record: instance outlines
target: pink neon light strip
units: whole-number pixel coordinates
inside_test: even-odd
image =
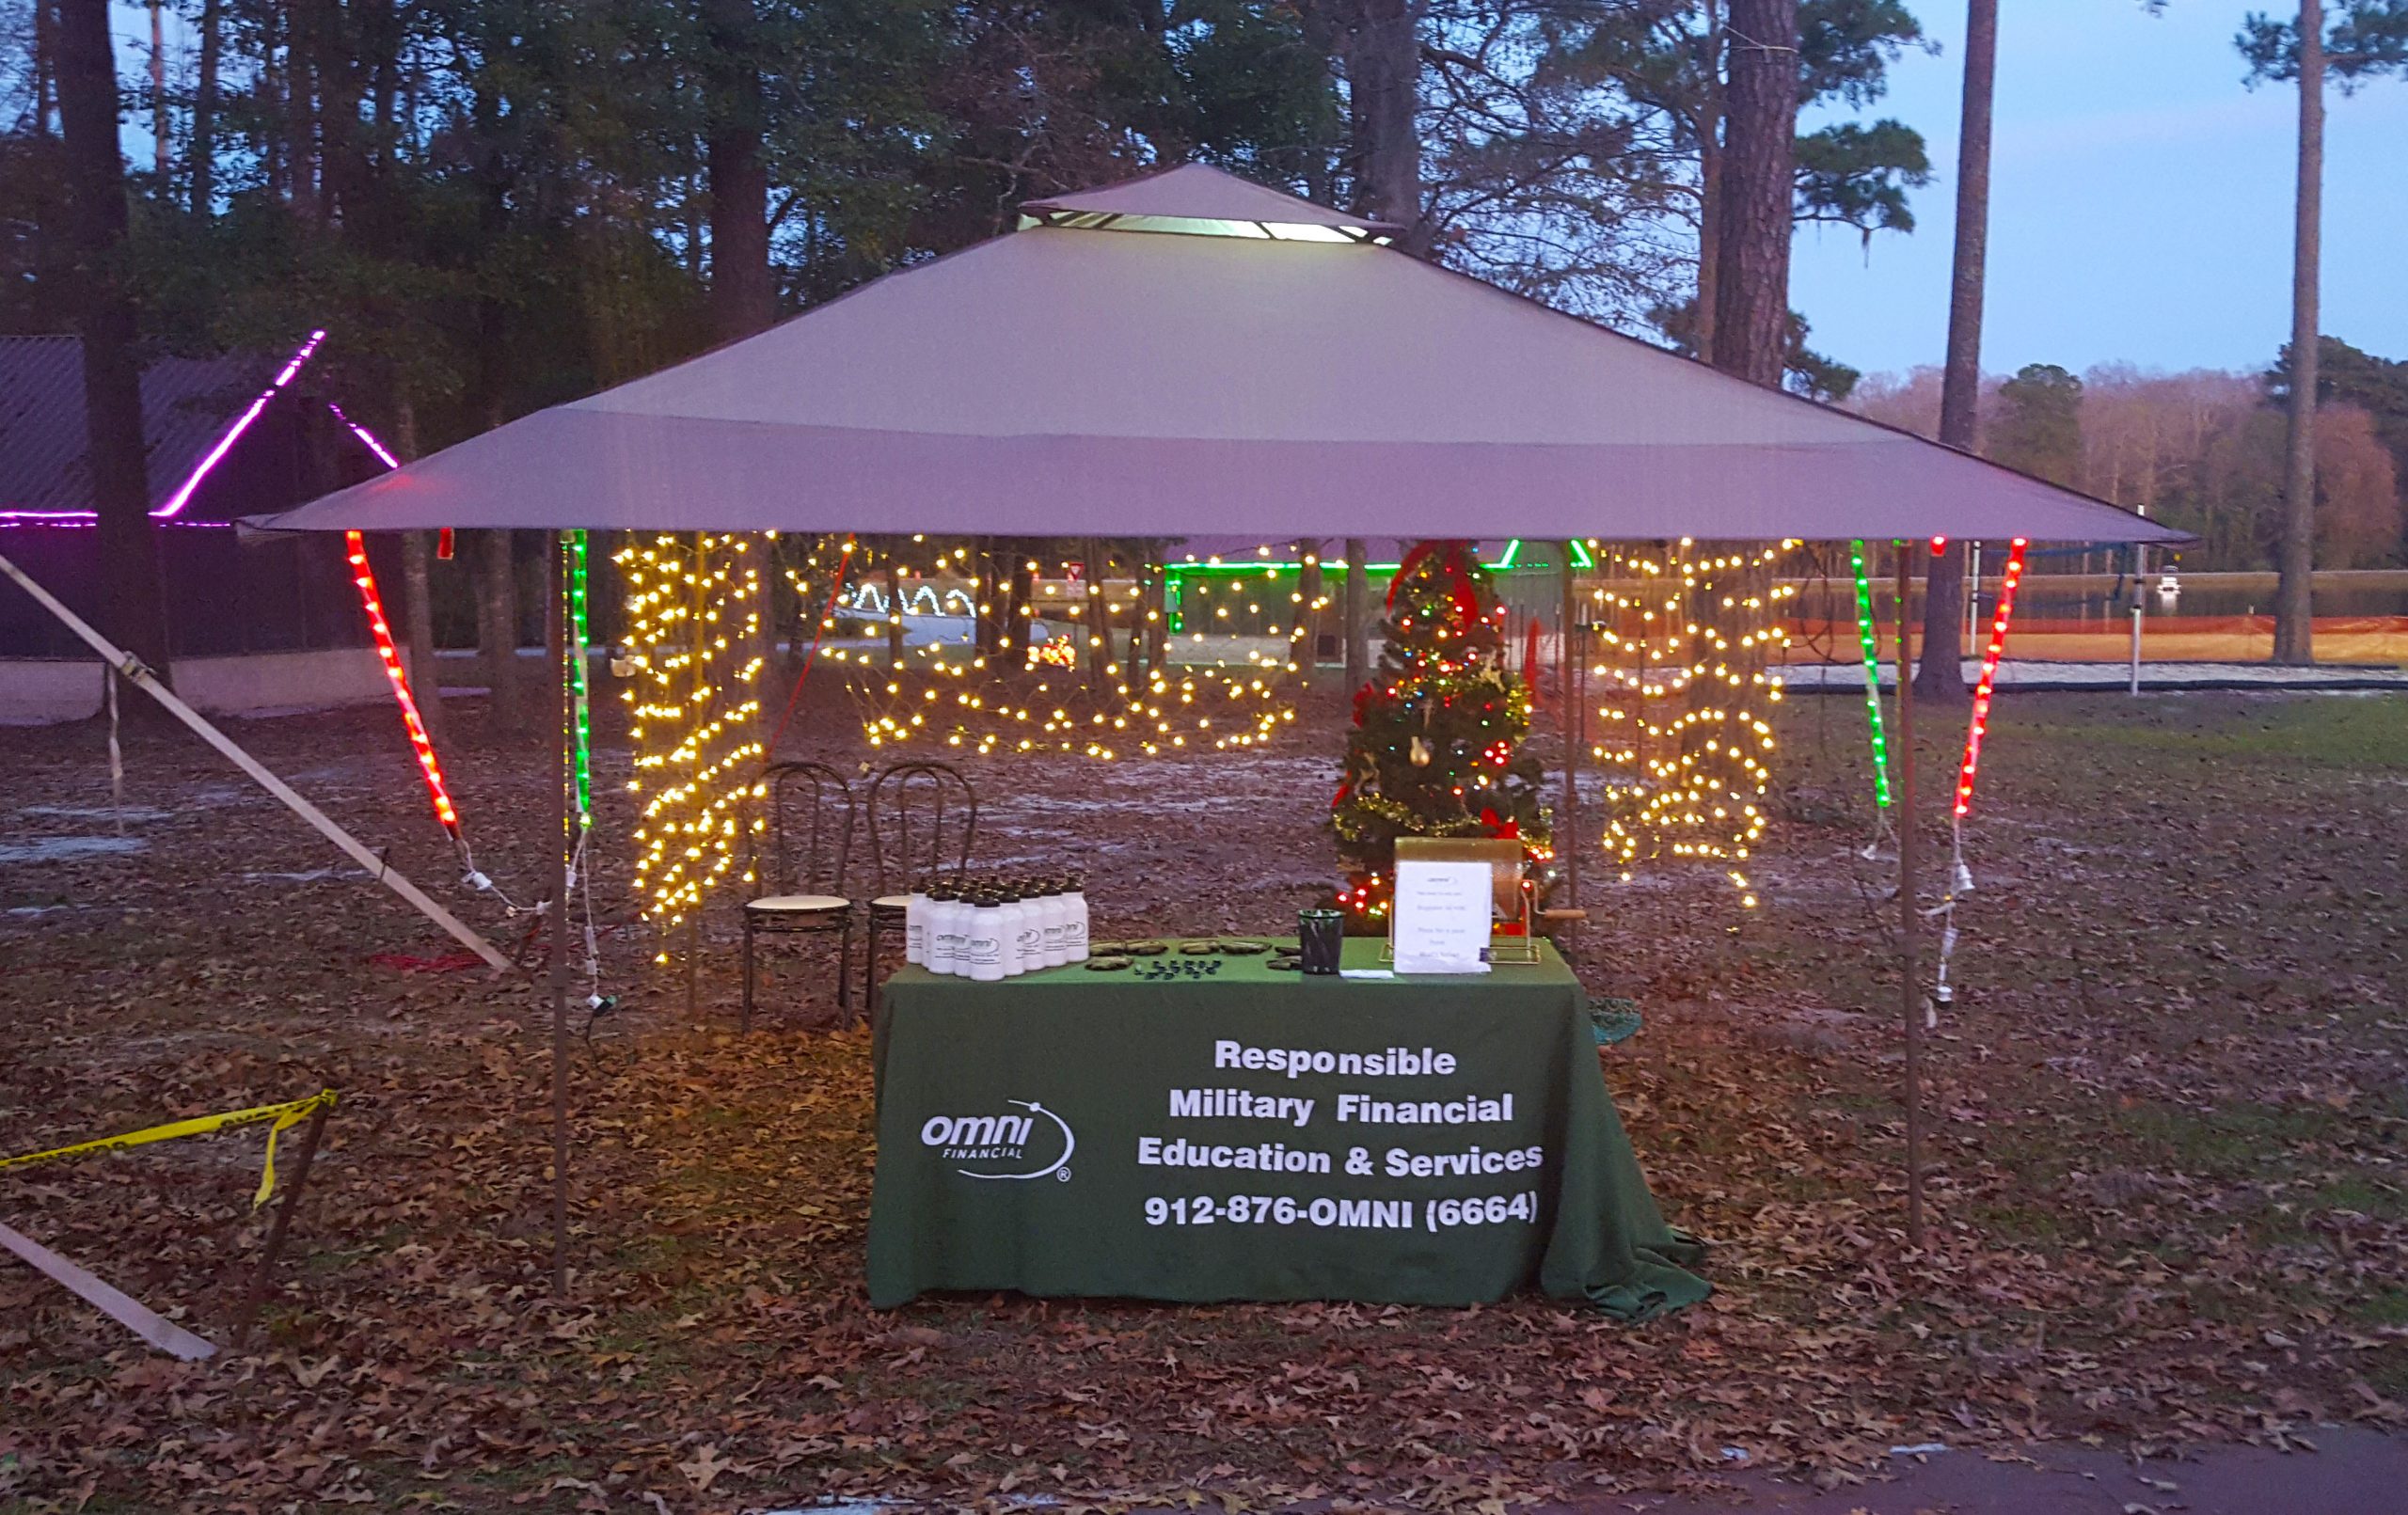
[[[167,500],[149,513],[156,520],[172,520],[180,514],[203,481],[276,397],[295,378],[327,335],[324,328],[313,331],[265,389],[210,450]],[[0,521],[74,523],[96,521],[95,511],[43,512],[38,511],[0,511]]]
[[[1986,730],[1995,679],[2011,619],[2017,588],[2025,560],[2026,539],[2013,539],[2011,553],[2004,574],[2001,594],[1994,613],[1990,637],[1985,651],[1982,671],[1976,688],[1953,813],[1960,818],[1969,813],[1982,742]]]
[[[369,430],[347,416],[339,404],[329,402],[328,410],[340,420],[389,469],[398,468],[402,466],[398,457],[383,445]]]
[[[380,660],[393,690],[411,744],[428,787],[436,818],[457,843],[460,839],[459,820],[433,747],[411,692],[386,615],[360,530],[346,532],[347,558],[359,591]]]

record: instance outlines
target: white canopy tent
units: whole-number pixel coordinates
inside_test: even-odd
[[[1025,229],[888,276],[763,333],[652,375],[520,419],[258,525],[285,529],[494,528],[910,532],[1046,536],[1485,537],[1749,540],[1948,537],[2094,542],[2180,541],[2145,518],[1899,431],[1735,378],[1381,245],[1385,230],[1210,168],[1191,166],[1111,188],[1031,204]]]
[[[1503,537],[1735,541],[1964,538],[2126,544],[2187,540],[2137,514],[1894,429],[1739,379],[1386,246],[1391,231],[1206,167],[1193,166],[1025,206],[1022,229],[880,279],[754,337],[580,401],[536,413],[256,526],[273,529],[568,529],[1135,537]],[[1901,986],[1908,1042],[1910,1232],[1919,1236],[1919,999],[1912,826],[1900,843]],[[566,1219],[564,860],[552,892],[556,1270]],[[1911,729],[1901,637],[1901,780],[1911,809]]]

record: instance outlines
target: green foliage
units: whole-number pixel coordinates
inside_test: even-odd
[[[2364,352],[2337,338],[2325,336],[2319,339],[2319,407],[2337,402],[2357,405],[2371,415],[2377,434],[2393,456],[2399,477],[2408,481],[2408,361],[2385,359]],[[2263,378],[2269,399],[2277,405],[2288,405],[2290,390],[2290,345],[2286,342]]]
[[[1916,225],[1905,191],[1929,183],[1931,173],[1921,134],[1894,120],[1883,119],[1865,125],[1850,122],[1836,123],[1799,136],[1797,145],[1798,208],[1800,220],[1840,223],[1857,228],[1868,242],[1876,230],[1911,231]]]
[[[166,175],[139,175],[134,260],[148,338],[177,349],[289,348],[318,325],[331,332],[318,371],[361,418],[390,434],[405,402],[422,450],[689,356],[709,340],[709,163],[716,85],[751,73],[762,82],[744,129],[757,134],[768,180],[771,260],[784,308],[809,307],[891,269],[1010,229],[1018,201],[1195,154],[1295,188],[1337,157],[1338,98],[1324,52],[1306,39],[1302,14],[1280,0],[734,0],[721,7],[638,0],[220,0],[207,205],[192,212],[195,49],[181,49],[168,92],[179,154]],[[58,187],[55,134],[33,95],[31,67],[0,72],[0,330],[60,330],[66,313],[41,285]],[[148,83],[128,74],[129,141],[149,121]],[[6,30],[31,47],[31,23]]]
[[[2325,57],[2327,71],[2347,91],[2368,78],[2386,73],[2408,73],[2408,0],[2339,0],[2326,8]],[[2270,17],[2258,11],[2247,14],[2234,42],[2250,69],[2245,80],[2253,87],[2260,82],[2290,82],[2298,78],[2300,38],[2296,11],[2290,17]]]
[[[1385,909],[1397,837],[1521,837],[1535,858],[1548,857],[1549,817],[1540,799],[1542,775],[1537,760],[1522,749],[1529,728],[1529,694],[1524,683],[1504,668],[1503,609],[1468,541],[1418,543],[1395,578],[1381,632],[1385,644],[1370,682],[1354,695],[1354,718],[1331,820],[1349,877],[1343,899],[1358,911]]]
[[[1861,371],[1812,350],[1807,344],[1812,330],[1804,314],[1792,310],[1789,317],[1784,357],[1783,387],[1792,393],[1829,403],[1845,402],[1863,377]],[[1696,301],[1692,299],[1650,310],[1649,318],[1677,352],[1693,357],[1698,355],[1695,336]]]
[[[1705,163],[1719,152],[1724,39],[1707,7],[1686,0],[1611,0],[1593,6],[1465,4],[1434,6],[1425,39],[1429,198],[1445,260],[1592,318],[1629,323],[1690,297],[1712,180]],[[1912,229],[1904,193],[1930,180],[1921,135],[1893,119],[1827,126],[1798,142],[1798,216],[1877,230]],[[1896,0],[1804,0],[1800,7],[1801,103],[1865,109],[1884,95],[1888,63],[1923,40],[1919,24]]]
[[[2081,471],[2083,381],[2056,364],[2027,364],[1999,387],[2001,413],[1991,429],[1987,450],[1995,460],[2059,483],[2073,485]]]

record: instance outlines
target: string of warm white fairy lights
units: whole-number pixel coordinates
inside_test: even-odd
[[[1769,582],[1771,568],[1797,542],[1753,550],[1700,547],[1689,538],[1652,551],[1605,548],[1607,582],[1591,596],[1607,656],[1592,671],[1620,702],[1598,710],[1620,740],[1592,745],[1592,756],[1628,770],[1613,787],[1603,844],[1626,879],[1641,859],[1659,855],[1720,860],[1746,908],[1759,903],[1743,864],[1765,832],[1767,817],[1760,802],[1770,784],[1766,758],[1776,747],[1767,709],[1782,698],[1781,678],[1766,670],[1789,640],[1775,608],[1798,587]]]
[[[636,684],[623,695],[630,706],[635,773],[628,787],[644,798],[636,831],[635,876],[645,918],[665,928],[684,922],[732,874],[748,880],[746,830],[761,827],[747,806],[757,795],[762,745],[753,733],[759,703],[752,691],[762,667],[758,639],[763,597],[753,542],[743,536],[700,533],[689,536],[660,534],[625,546],[614,556],[626,584],[626,636]]]

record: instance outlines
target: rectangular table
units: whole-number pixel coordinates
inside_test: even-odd
[[[1472,975],[1351,980],[1275,971],[1266,956],[1140,957],[1131,971],[1100,973],[1076,965],[984,985],[907,967],[886,982],[878,1037],[879,1146],[867,1255],[871,1302],[890,1308],[930,1289],[1010,1290],[1044,1296],[1130,1296],[1187,1302],[1323,1299],[1453,1305],[1494,1301],[1529,1285],[1635,1320],[1704,1298],[1701,1244],[1661,1220],[1602,1081],[1584,993],[1551,947],[1541,961]],[[1378,969],[1381,942],[1349,941],[1348,969]]]

